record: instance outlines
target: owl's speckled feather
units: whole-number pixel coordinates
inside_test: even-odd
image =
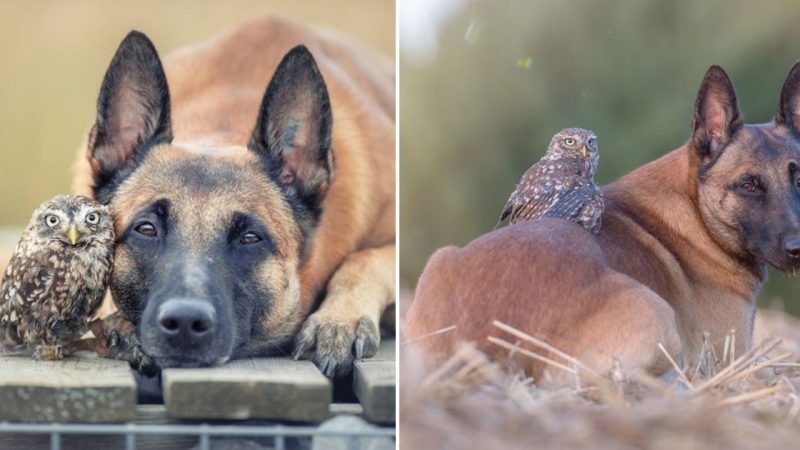
[[[543,158],[527,170],[506,203],[501,213],[500,222],[509,216],[510,223],[544,217],[553,217],[574,221],[590,231],[597,232],[601,225],[601,218],[604,208],[603,193],[593,180],[599,157],[595,133],[579,128],[568,128],[559,132],[553,137]]]
[[[62,346],[69,347],[86,329],[88,320],[95,314],[103,299],[110,277],[114,247],[114,234],[111,218],[106,207],[86,197],[61,195],[43,203],[34,213],[18,244],[6,269],[0,288],[0,326],[5,330],[5,338],[17,344],[23,344],[33,350],[36,357],[54,360],[63,357]]]

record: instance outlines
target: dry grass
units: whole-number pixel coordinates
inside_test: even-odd
[[[426,363],[411,343],[401,349],[401,448],[476,448],[707,449],[711,448],[752,449],[792,448],[800,443],[800,396],[798,392],[800,370],[791,349],[800,348],[800,321],[777,311],[759,312],[757,338],[760,343],[741,356],[731,352],[735,335],[728,335],[723,355],[717,355],[712,346],[705,346],[696,366],[679,368],[681,382],[666,384],[645,374],[617,371],[601,378],[565,353],[553,358],[552,369],[577,373],[575,386],[556,390],[540,390],[532,380],[503,368],[469,345],[463,344],[449,360],[435,366]],[[515,335],[519,341],[500,345],[538,355],[547,344],[508,328],[506,324],[494,323]]]

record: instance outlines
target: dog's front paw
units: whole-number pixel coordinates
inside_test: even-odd
[[[128,361],[132,369],[147,377],[158,375],[159,369],[154,360],[144,352],[135,334],[124,334],[117,330],[111,330],[108,335],[106,341],[107,352],[106,357],[121,360]]]
[[[145,376],[151,377],[159,373],[159,369],[154,360],[144,352],[136,336],[134,324],[124,319],[118,314],[114,313],[101,320],[96,320],[88,325],[96,337],[96,351],[98,355],[107,358],[127,361],[133,369]]]
[[[349,320],[320,310],[309,316],[295,340],[295,349],[293,355],[296,360],[302,357],[308,352],[312,350],[314,362],[325,375],[331,378],[351,373],[353,360],[375,356],[380,340],[379,330],[376,321],[366,315],[354,320]]]

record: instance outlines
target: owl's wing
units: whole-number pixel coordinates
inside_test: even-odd
[[[553,188],[543,186],[537,186],[538,192],[535,192],[531,189],[522,193],[517,200],[511,215],[511,221],[515,222],[519,220],[528,220],[540,217],[546,214],[553,205],[558,202],[560,193]]]
[[[518,192],[516,188],[511,194],[509,198],[502,209],[501,214],[496,224],[495,228],[505,219],[509,216],[513,209],[513,200]]]
[[[570,220],[578,218],[587,203],[593,201],[599,189],[592,183],[578,185],[573,189],[564,193],[553,205],[547,212],[546,216],[566,219]]]
[[[578,221],[587,229],[594,233],[598,232],[601,226],[603,213],[605,208],[605,203],[603,194],[601,189],[594,184],[594,193],[590,199],[586,201],[578,216]]]
[[[46,259],[40,261],[36,254],[30,257],[15,253],[8,265],[0,291],[0,322],[4,322],[6,317],[10,317],[12,310],[18,315],[27,313],[31,307],[38,304],[40,300],[50,293],[53,277],[46,265]]]
[[[551,204],[557,193],[554,188],[554,185],[546,186],[546,180],[550,177],[545,172],[541,163],[536,163],[527,170],[510,196],[503,209],[498,223],[508,217],[510,217],[511,224],[521,219],[529,219],[537,217]]]

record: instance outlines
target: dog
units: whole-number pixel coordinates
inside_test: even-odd
[[[119,315],[131,323],[137,353],[161,367],[201,367],[221,364],[231,359],[292,352],[296,358],[308,356],[329,376],[348,372],[354,358],[369,358],[378,350],[380,314],[395,301],[395,134],[394,64],[335,33],[275,18],[263,18],[205,43],[179,50],[162,62],[151,40],[134,30],[122,41],[107,70],[100,89],[96,119],[77,167],[75,188],[110,206],[118,238],[110,291]]]
[[[485,234],[462,248],[446,247],[434,253],[423,271],[405,322],[405,338],[438,358],[453,350],[456,341],[471,341],[500,361],[509,356],[509,350],[486,340],[491,335],[512,343],[525,338],[491,322],[501,321],[578,358],[585,366],[606,374],[614,368],[645,371],[668,378],[673,370],[659,343],[679,364],[697,361],[707,331],[718,355],[722,355],[724,336],[736,330],[735,351],[739,356],[751,347],[756,298],[766,278],[768,265],[792,273],[800,266],[800,62],[793,66],[782,88],[775,118],[768,124],[744,125],[733,85],[722,67],[712,66],[704,77],[695,103],[691,139],[680,148],[624,176],[603,189],[607,203],[601,231],[595,237],[573,223],[553,218],[521,223]],[[572,380],[566,372],[514,352],[506,362],[520,367],[545,384],[559,385]],[[563,363],[564,359],[551,349],[525,342],[546,358]]]

